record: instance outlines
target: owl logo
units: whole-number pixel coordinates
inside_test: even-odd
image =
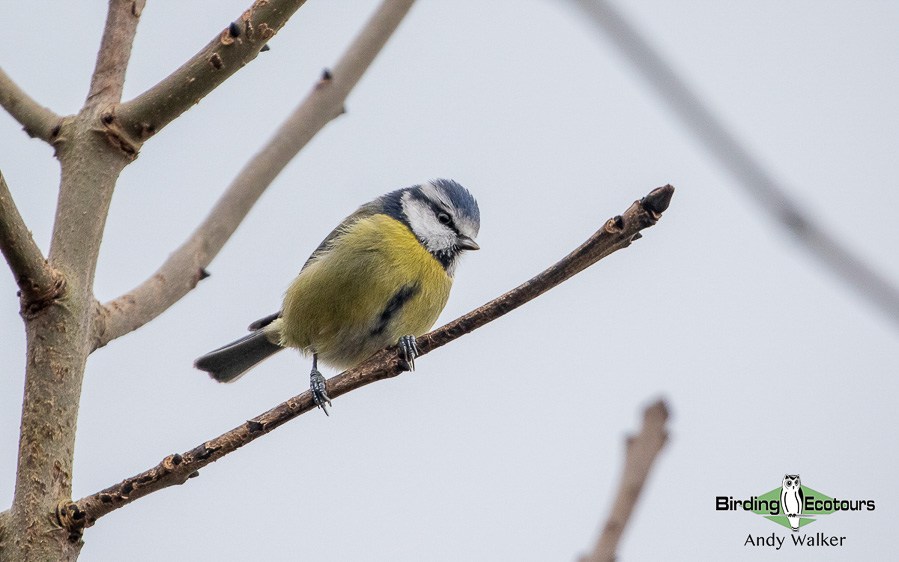
[[[804,496],[801,487],[800,475],[785,475],[782,483],[781,500],[781,510],[787,517],[792,531],[797,532],[799,528],[804,500]]]

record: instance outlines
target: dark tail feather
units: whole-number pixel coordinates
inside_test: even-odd
[[[196,368],[209,373],[211,377],[220,382],[233,382],[247,371],[265,359],[283,349],[280,345],[271,342],[263,330],[259,329],[248,335],[225,346],[210,352],[197,359],[194,364]]]

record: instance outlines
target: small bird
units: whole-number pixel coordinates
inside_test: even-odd
[[[481,224],[478,203],[466,188],[452,180],[438,179],[391,192],[363,205],[333,230],[311,255],[286,292],[281,310],[249,325],[250,334],[197,359],[194,367],[209,373],[218,382],[232,382],[263,360],[287,347],[295,348],[312,357],[310,384],[315,404],[328,414],[325,404],[331,405],[323,375],[318,370],[318,362],[339,369],[351,368],[389,345],[399,344],[409,369],[413,369],[418,350],[415,340],[433,326],[448,299],[458,259],[464,251],[480,249],[475,241]]]

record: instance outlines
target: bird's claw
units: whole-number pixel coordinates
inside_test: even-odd
[[[322,409],[326,415],[329,415],[325,405],[332,406],[331,402],[327,394],[326,381],[325,377],[316,369],[312,369],[310,376],[310,386],[316,406]]]
[[[408,370],[413,371],[415,367],[414,362],[415,358],[421,355],[417,346],[415,335],[405,335],[400,338],[398,344],[402,352],[402,355]]]

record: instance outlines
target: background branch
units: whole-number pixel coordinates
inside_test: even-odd
[[[0,68],[0,103],[12,117],[22,124],[24,129],[29,136],[51,142],[58,130],[62,118],[47,108],[42,106],[29,96]]]
[[[173,253],[153,276],[131,291],[103,305],[97,305],[94,323],[94,350],[154,319],[193,289],[206,275],[205,269],[231,236],[264,191],[296,154],[329,122],[342,113],[344,101],[409,10],[415,0],[385,0],[340,59],[333,72],[327,72],[310,93],[281,126],[264,148],[246,164],[204,221],[184,244]]]
[[[305,0],[257,0],[233,25],[225,26],[224,30],[191,59],[170,75],[136,98],[119,106],[116,110],[115,119],[134,144],[138,145],[156,133],[203,98],[241,68],[256,57],[266,42],[272,38],[298,9],[305,4]]]
[[[157,466],[76,502],[63,502],[58,506],[57,515],[62,526],[72,532],[94,524],[99,518],[150,493],[184,482],[202,468],[315,407],[311,394],[307,391],[279,405],[234,429],[187,452],[168,456]],[[422,356],[494,320],[549,290],[608,255],[630,245],[631,241],[640,237],[640,231],[655,224],[667,208],[674,191],[673,186],[667,185],[654,190],[643,199],[632,204],[625,213],[611,219],[587,241],[563,259],[525,283],[462,317],[417,339]],[[367,361],[328,380],[327,390],[332,399],[377,381],[396,376],[406,368],[395,348],[388,348],[376,354]]]
[[[833,274],[840,278],[899,325],[899,289],[856,256],[835,236],[808,215],[801,204],[792,199],[784,188],[760,162],[705,105],[662,57],[632,25],[605,0],[574,0],[647,81],[680,119],[767,213],[792,235]]]
[[[667,436],[665,425],[668,418],[668,408],[663,400],[659,400],[644,410],[643,425],[638,435],[628,437],[625,463],[620,486],[614,505],[594,550],[588,555],[581,558],[580,562],[614,562],[618,544],[654,461],[666,442]]]
[[[4,177],[0,171],[0,249],[6,259],[19,287],[22,300],[22,311],[26,314],[31,313],[43,307],[47,302],[60,295],[65,285],[64,278],[48,264],[19,213],[10,193]]]

